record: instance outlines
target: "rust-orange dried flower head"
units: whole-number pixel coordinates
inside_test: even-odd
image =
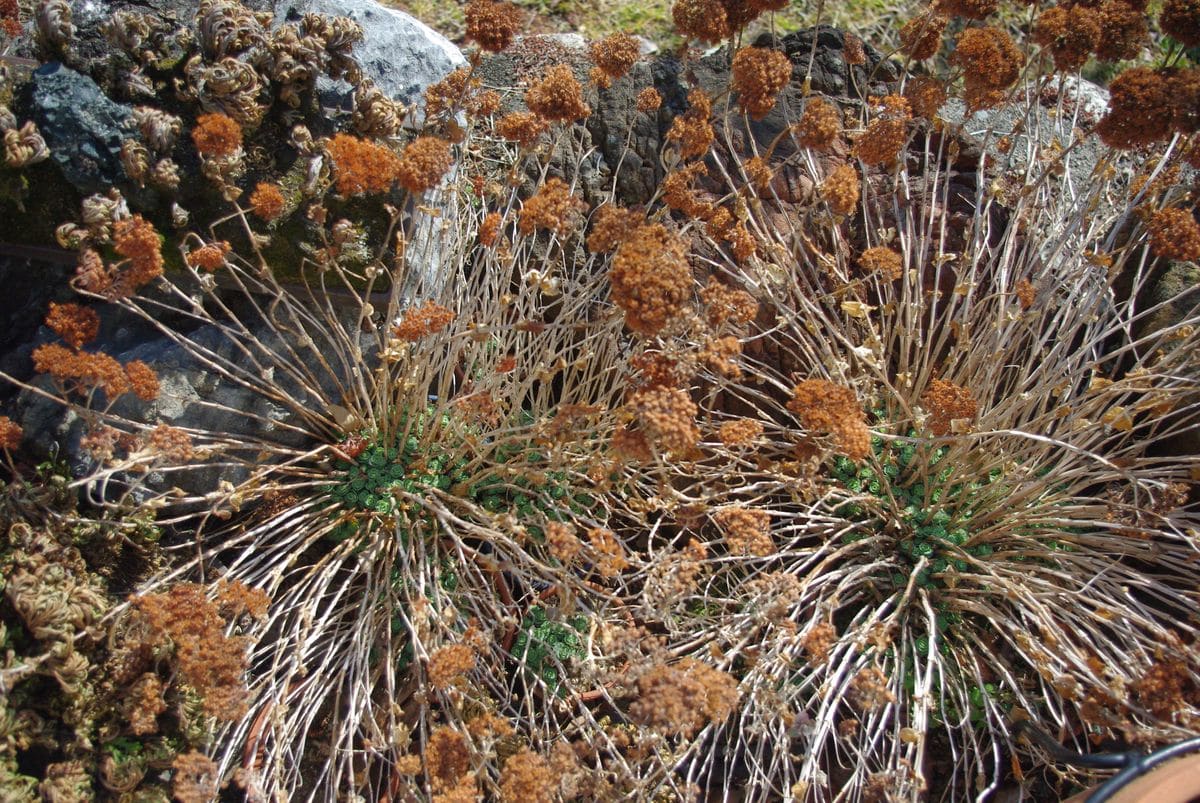
[[[98,313],[93,308],[71,303],[59,304],[51,301],[45,324],[73,348],[78,349],[95,339],[99,330],[100,321]]]
[[[517,111],[505,115],[495,122],[495,131],[501,137],[510,141],[515,142],[523,148],[530,148],[535,145],[542,134],[548,130],[549,124],[541,117],[533,112]]]
[[[285,198],[279,186],[273,183],[259,182],[250,197],[250,204],[254,214],[265,221],[273,221],[281,216],[286,205]]]
[[[938,13],[948,16],[956,16],[971,19],[982,19],[996,11],[999,5],[999,0],[937,0],[936,9]]]
[[[901,254],[890,248],[883,246],[877,246],[865,250],[859,257],[859,265],[864,274],[871,275],[877,274],[888,280],[895,280],[903,277],[903,260]]]
[[[148,364],[141,360],[132,360],[124,366],[130,389],[138,398],[144,401],[153,401],[158,397],[160,386],[157,374]]]
[[[402,186],[411,193],[420,193],[436,187],[453,163],[453,156],[450,143],[443,139],[432,136],[419,136],[409,143],[402,152],[397,170],[397,176]]]
[[[870,437],[862,408],[852,390],[824,379],[806,379],[797,384],[792,391],[792,396],[787,405],[787,409],[797,415],[803,427],[813,433],[829,435],[840,453],[853,460],[862,460],[870,453]]]
[[[746,47],[737,51],[732,61],[732,72],[731,87],[738,95],[739,103],[753,120],[762,119],[774,107],[777,95],[791,81],[792,63],[785,53],[768,48]]]
[[[1105,144],[1118,149],[1126,149],[1144,146],[1167,138],[1170,133],[1174,112],[1169,83],[1163,73],[1143,66],[1126,69],[1111,82],[1108,112],[1095,129]]]
[[[612,259],[610,278],[614,303],[624,311],[628,328],[646,335],[653,335],[662,329],[668,320],[681,313],[692,291],[692,277],[683,241],[659,223],[639,226],[617,249]]]
[[[1178,208],[1169,208],[1153,213],[1148,226],[1152,251],[1158,256],[1167,259],[1185,261],[1200,261],[1200,227],[1191,211]]]
[[[713,43],[719,42],[729,36],[730,30],[725,7],[719,0],[676,0],[672,7],[672,16],[676,29],[686,38],[696,39],[702,42]]]
[[[546,229],[563,237],[570,233],[579,223],[581,214],[587,205],[579,197],[574,195],[567,184],[557,177],[551,177],[522,206],[518,222],[518,230],[525,235],[530,235],[537,229]]]
[[[1076,70],[1086,62],[1090,53],[1099,44],[1101,33],[1100,23],[1094,9],[1083,5],[1073,5],[1069,7],[1059,5],[1044,10],[1038,18],[1033,35],[1033,41],[1045,48],[1052,56],[1057,70],[1067,72]]]
[[[764,557],[770,556],[774,551],[774,545],[770,533],[770,517],[767,511],[739,506],[731,506],[720,509],[713,514],[713,519],[734,554]]]
[[[820,150],[828,147],[841,131],[842,125],[841,114],[836,106],[822,98],[813,96],[808,100],[800,119],[793,127],[792,131],[801,147],[811,148]]]
[[[644,215],[636,210],[626,209],[611,203],[597,209],[593,218],[592,229],[587,238],[586,243],[587,250],[592,253],[603,253],[613,250],[631,234],[643,221]]]
[[[918,61],[928,59],[937,53],[941,46],[942,36],[948,22],[946,17],[933,13],[925,13],[908,21],[900,30],[900,50],[912,59]]]
[[[139,215],[118,220],[113,226],[113,245],[116,252],[129,260],[129,265],[118,278],[121,294],[128,294],[162,275],[164,262],[161,252],[161,242],[154,226]]]
[[[904,92],[904,97],[908,101],[914,116],[929,120],[933,120],[947,100],[947,94],[944,84],[938,78],[931,76],[917,76],[907,82]]]
[[[226,264],[226,256],[231,250],[231,245],[226,241],[217,241],[219,242],[208,243],[186,254],[185,260],[189,266],[211,272],[215,271]]]
[[[833,169],[823,182],[821,186],[821,195],[829,204],[833,212],[840,215],[848,215],[854,211],[858,203],[860,190],[858,173],[854,167],[848,164],[843,164]]]
[[[1100,25],[1100,39],[1095,51],[1096,59],[1103,61],[1117,61],[1137,58],[1143,45],[1148,39],[1148,19],[1142,0],[1131,2],[1124,0],[1103,0],[1096,7]]]
[[[23,431],[21,427],[6,416],[0,416],[0,450],[15,451],[20,447],[23,436]]]
[[[950,55],[950,63],[963,69],[965,98],[971,111],[995,106],[1003,100],[1004,90],[1018,79],[1024,60],[1023,56],[1012,40],[1007,31],[996,27],[977,27],[966,29],[959,35],[954,52]]]
[[[331,158],[338,193],[345,197],[374,193],[383,193],[390,189],[398,174],[400,166],[400,158],[388,148],[347,134],[339,133],[328,143],[328,151]]]
[[[639,112],[646,113],[657,111],[661,106],[662,102],[662,98],[659,92],[653,87],[647,87],[640,91],[635,100],[635,107]]]
[[[1163,32],[1187,47],[1200,47],[1200,0],[1165,0],[1159,19],[1159,26]]]
[[[928,425],[933,435],[941,437],[953,431],[955,421],[969,421],[974,419],[978,410],[978,404],[968,388],[940,379],[933,379],[921,397],[922,404],[929,414]]]
[[[502,215],[498,212],[491,212],[486,215],[479,228],[478,237],[480,244],[486,247],[492,247],[496,242],[499,236],[502,220]]]
[[[398,324],[393,328],[393,333],[398,339],[409,342],[414,342],[426,336],[441,331],[447,327],[455,317],[454,313],[446,307],[428,300],[421,305],[410,309],[406,311]]]
[[[525,94],[526,107],[548,121],[568,123],[587,117],[591,114],[591,109],[583,100],[582,87],[567,64],[558,64],[547,69],[540,80],[533,84]]]
[[[192,138],[198,153],[203,156],[224,157],[233,155],[242,145],[242,128],[236,121],[222,113],[209,113],[198,116],[192,134]]]
[[[696,447],[700,439],[700,433],[695,423],[698,408],[684,389],[661,386],[639,388],[630,398],[630,404],[636,411],[639,424],[652,442],[664,452],[680,457],[690,454]]]
[[[695,158],[706,154],[715,136],[710,120],[712,113],[712,101],[702,89],[693,89],[688,96],[689,108],[674,119],[666,137],[667,141],[678,141],[681,146],[681,154],[684,159]]]
[[[590,45],[590,54],[593,62],[607,82],[623,77],[640,57],[640,47],[636,37],[620,31]],[[609,84],[605,83],[599,85],[606,86]]]
[[[521,25],[520,11],[510,3],[491,0],[471,0],[464,13],[466,27],[465,35],[468,40],[476,42],[486,51],[499,52],[507,48]]]
[[[903,147],[907,137],[907,123],[912,117],[907,101],[903,96],[889,95],[882,99],[882,106],[855,142],[853,153],[867,165],[884,165],[893,163]]]

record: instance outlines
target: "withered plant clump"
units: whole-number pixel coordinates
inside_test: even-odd
[[[1153,302],[1162,259],[1194,257],[1200,237],[1178,170],[1195,137],[1195,71],[1176,66],[1123,72],[1098,133],[1110,147],[1143,148],[1136,187],[1106,169],[1062,178],[1079,131],[1056,114],[1054,138],[1024,142],[1026,161],[1007,160],[1021,132],[985,132],[982,150],[937,116],[948,92],[977,109],[1038,99],[1015,84],[1022,75],[1128,50],[1144,38],[1145,10],[1122,0],[1042,12],[1034,38],[1048,56],[1032,62],[1003,27],[956,23],[950,75],[907,76],[863,102],[813,93],[770,39],[741,47],[748,25],[778,0],[678,0],[672,13],[684,38],[727,45],[730,86],[700,88],[684,68],[678,93],[643,88],[631,105],[665,130],[659,186],[636,206],[572,144],[592,94],[628,72],[638,56],[632,36],[596,44],[591,85],[560,63],[531,81],[522,111],[504,113],[471,64],[428,89],[422,130],[403,130],[404,110],[371,87],[349,53],[362,30],[319,14],[274,30],[235,2],[204,2],[172,115],[138,114],[157,159],[186,128],[219,212],[211,222],[130,214],[118,192],[88,197],[58,237],[78,252],[77,297],[52,306],[32,366],[50,379],[15,383],[74,411],[91,468],[62,485],[119,514],[154,509],[168,532],[162,564],[121,610],[121,734],[145,740],[178,721],[199,737],[143,764],[170,773],[175,797],[195,800],[234,780],[254,799],[631,799],[856,800],[878,792],[906,801],[984,796],[1018,773],[1061,773],[1061,786],[1088,781],[1016,735],[1020,717],[1086,751],[1093,737],[1147,745],[1176,741],[1199,728],[1196,455],[1178,448],[1200,428],[1200,311],[1190,299]],[[149,402],[173,386],[160,366],[118,361],[96,346],[100,303],[165,333],[201,370],[250,398],[235,430],[171,417]],[[94,638],[100,607],[86,582],[22,556],[4,592],[34,638],[57,644]],[[992,0],[939,2],[898,33],[910,60],[932,60],[952,16],[982,21],[998,9]],[[472,0],[466,34],[484,51],[506,50],[523,21],[507,3]],[[331,128],[299,125],[317,72],[348,78],[355,107]],[[61,647],[29,672],[74,689],[84,667]],[[88,769],[65,753],[43,773],[55,790],[80,783]],[[41,27],[48,48],[70,40],[69,20],[50,2]],[[1,418],[5,461],[22,445],[22,422]],[[150,152],[124,148],[129,175],[148,175]],[[846,65],[866,64],[865,43],[845,36]],[[1170,2],[1163,25],[1185,26],[1190,7]],[[295,239],[283,265],[271,248],[283,231]],[[783,122],[770,142],[753,139],[776,114]],[[137,33],[139,19],[122,17],[113,36]],[[283,70],[284,54],[312,69]],[[60,605],[33,605],[49,588]]]

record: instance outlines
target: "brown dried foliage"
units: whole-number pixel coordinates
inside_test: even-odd
[[[454,685],[476,666],[476,653],[468,644],[453,644],[440,648],[430,655],[427,672],[430,685],[436,689],[445,690]]]
[[[526,801],[552,800],[558,787],[558,780],[549,763],[543,756],[526,748],[508,758],[505,763],[499,777],[500,793],[500,800],[506,803],[522,803]]]
[[[770,534],[770,517],[767,511],[738,506],[731,506],[720,509],[713,514],[713,520],[721,532],[732,553],[740,555],[769,556],[774,553],[774,543]]]
[[[1200,0],[1165,0],[1159,19],[1159,26],[1163,32],[1187,47],[1200,47]]]
[[[637,698],[629,707],[630,718],[637,724],[665,734],[677,734],[689,737],[708,723],[724,719],[736,706],[738,695],[736,679],[693,658],[686,658],[675,664],[655,664],[641,672],[637,682]]]

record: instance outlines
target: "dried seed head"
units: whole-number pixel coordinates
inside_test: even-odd
[[[491,0],[471,0],[464,12],[466,26],[465,35],[468,40],[476,42],[486,51],[499,52],[507,48],[520,27],[520,11],[510,3]]]
[[[531,111],[552,122],[573,122],[591,115],[591,109],[583,100],[581,84],[576,79],[568,65],[560,64],[548,68],[540,80],[530,87],[525,96],[525,103]]]
[[[792,63],[785,53],[767,48],[747,47],[738,51],[733,58],[731,87],[738,95],[739,103],[753,120],[762,119],[774,107],[777,94],[791,81]]]

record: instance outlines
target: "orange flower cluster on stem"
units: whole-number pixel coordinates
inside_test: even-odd
[[[821,185],[821,195],[829,204],[834,213],[842,215],[849,215],[854,211],[858,203],[860,191],[858,174],[854,167],[848,164],[842,164],[832,170]]]
[[[770,515],[765,511],[739,506],[731,506],[716,511],[713,515],[713,519],[734,554],[764,557],[770,556],[774,551],[774,544],[770,535]]]
[[[250,203],[254,214],[265,221],[272,221],[280,217],[284,210],[286,202],[283,194],[278,185],[265,182],[259,182],[250,197]]]
[[[186,254],[185,260],[189,266],[211,272],[215,271],[226,264],[226,255],[232,250],[232,246],[226,241],[217,241],[219,242],[208,243]]]
[[[73,348],[78,349],[95,339],[98,333],[100,322],[99,315],[94,309],[73,303],[59,304],[51,301],[49,312],[44,323]]]
[[[929,414],[928,426],[934,435],[940,437],[952,432],[954,421],[974,419],[978,410],[978,406],[969,389],[941,379],[933,379],[920,399]]]
[[[840,453],[853,460],[862,460],[870,453],[870,435],[861,406],[852,390],[824,379],[808,379],[800,382],[793,389],[791,398],[786,405],[788,410],[796,414],[804,428],[810,432],[829,435]]]
[[[841,113],[835,105],[819,97],[811,97],[807,102],[800,119],[794,126],[792,130],[800,146],[820,150],[827,148],[841,131],[842,125]]]
[[[587,237],[586,244],[587,250],[592,253],[603,253],[613,250],[643,223],[644,215],[636,210],[627,209],[611,203],[599,208],[594,215],[592,230]]]
[[[389,191],[400,170],[400,158],[388,148],[345,134],[336,134],[328,145],[328,152],[331,158],[338,193],[345,197]]]
[[[129,363],[133,370],[132,376],[116,359],[102,352],[84,352],[67,348],[58,344],[45,344],[35,348],[32,355],[36,372],[49,374],[69,390],[85,394],[94,389],[101,389],[110,401],[124,393],[136,389],[140,398],[151,400],[157,395],[158,385],[156,376],[151,382],[146,372],[153,376],[153,371],[139,361]]]
[[[153,637],[170,643],[180,678],[204,697],[204,710],[221,719],[232,720],[244,714],[246,691],[242,679],[247,667],[248,638],[225,636],[226,622],[221,616],[218,603],[208,599],[204,587],[193,583],[178,583],[167,592],[136,597],[132,604],[141,614]],[[259,609],[266,608],[264,598]]]
[[[640,425],[654,443],[662,450],[678,457],[686,456],[696,449],[701,434],[694,421],[698,408],[684,389],[658,386],[640,388],[630,397],[630,404],[636,411]]]
[[[731,87],[738,95],[739,103],[752,119],[760,120],[774,107],[777,95],[790,81],[792,73],[792,63],[785,53],[767,48],[747,47],[739,50],[732,59],[732,72]]]
[[[1182,261],[1200,261],[1200,227],[1191,211],[1178,208],[1167,208],[1152,214],[1149,225],[1152,251],[1158,256],[1168,259]]]
[[[450,309],[431,301],[426,301],[420,306],[408,310],[393,330],[393,334],[399,339],[409,342],[415,342],[426,336],[442,331],[452,322],[455,316]]]
[[[128,259],[128,264],[124,270],[120,271],[111,289],[116,296],[127,296],[146,284],[162,275],[164,264],[159,236],[153,225],[138,215],[118,220],[114,225],[113,242],[115,252]]]
[[[508,47],[521,24],[520,11],[510,3],[491,0],[471,0],[464,12],[466,26],[465,35],[468,40],[476,42],[483,49],[492,52],[500,52]]]
[[[955,49],[950,58],[951,64],[963,70],[965,100],[972,111],[993,107],[1003,100],[1005,90],[1016,81],[1025,62],[1022,54],[1005,30],[994,27],[979,27],[965,29],[959,36]]]
[[[638,40],[632,35],[625,33],[617,33],[591,44],[590,55],[596,67],[592,74],[593,81],[602,88],[607,88],[613,81],[626,75],[641,54]]]
[[[684,159],[691,159],[704,155],[712,144],[715,134],[710,121],[712,110],[712,101],[702,89],[693,89],[688,96],[689,108],[674,119],[666,137],[667,141],[676,141],[680,143],[681,155]]]
[[[531,112],[516,111],[505,115],[495,122],[495,128],[496,134],[505,139],[516,143],[523,148],[530,148],[536,144],[541,135],[549,129],[549,124],[540,116]]]
[[[233,119],[222,113],[211,113],[198,116],[192,132],[192,139],[198,153],[203,156],[225,157],[233,155],[242,145],[243,134],[240,125]]]
[[[518,230],[527,237],[537,229],[545,229],[553,232],[563,238],[579,225],[581,215],[587,204],[572,193],[570,187],[558,177],[551,177],[522,206],[518,222]]]
[[[591,109],[583,100],[582,87],[573,74],[570,67],[564,64],[558,64],[547,69],[540,80],[533,84],[526,93],[525,102],[530,111],[549,121],[568,123],[587,117],[591,114]]]
[[[0,450],[14,451],[20,447],[23,435],[23,431],[21,427],[6,416],[0,416]]]
[[[609,275],[614,303],[624,311],[628,328],[645,335],[653,335],[662,329],[668,320],[682,312],[692,290],[692,277],[684,243],[659,223],[640,226],[617,249],[613,256]]]
[[[397,177],[404,188],[414,194],[424,192],[436,186],[454,163],[450,142],[437,137],[419,136],[407,145],[401,155],[397,171]]]
[[[866,129],[858,138],[854,146],[854,154],[865,163],[869,165],[884,165],[893,163],[903,147],[907,137],[907,124],[911,117],[908,101],[904,97],[896,95],[890,95],[883,98],[881,110],[869,123]]]

